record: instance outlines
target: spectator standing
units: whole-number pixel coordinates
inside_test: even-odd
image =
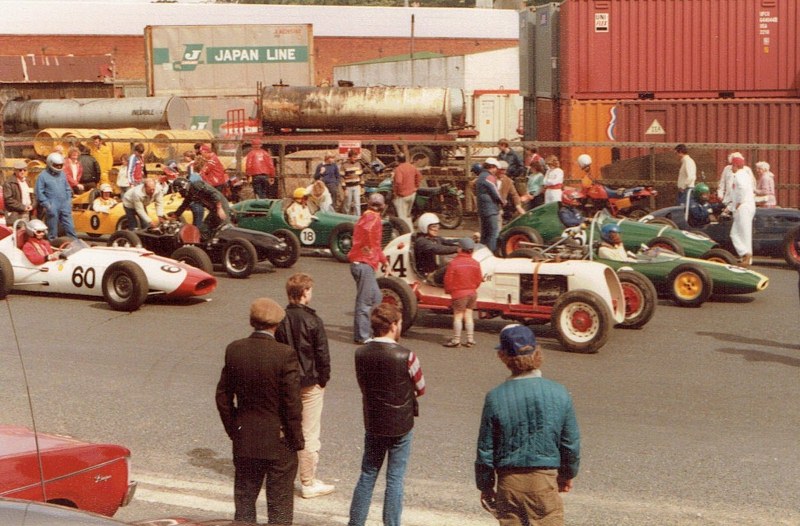
[[[200,175],[204,181],[224,195],[230,192],[228,185],[229,179],[224,166],[218,156],[214,153],[209,145],[204,144],[200,148],[200,153],[204,161],[203,167],[200,170]]]
[[[7,226],[12,227],[15,221],[19,219],[29,220],[31,212],[35,207],[35,199],[33,195],[33,191],[28,184],[27,179],[28,172],[27,165],[24,161],[18,160],[13,164],[13,178],[9,178],[3,185],[3,197],[5,205],[5,220]]]
[[[79,144],[78,148],[80,153],[78,159],[82,167],[81,176],[79,181],[82,186],[84,191],[88,191],[97,187],[101,177],[101,169],[99,164],[95,158],[90,153],[88,148],[82,144]]]
[[[309,199],[309,203],[314,205],[317,210],[324,212],[334,212],[333,201],[329,190],[323,182],[322,180],[315,180],[312,184],[305,188]]]
[[[63,155],[55,152],[48,155],[46,162],[46,168],[40,172],[35,184],[35,197],[39,205],[44,211],[48,228],[47,235],[51,241],[58,236],[59,226],[63,227],[65,236],[77,239],[72,217],[72,191],[63,172],[64,162]]]
[[[743,155],[739,152],[733,152],[727,157],[728,163],[723,169],[721,173],[717,189],[717,195],[721,202],[727,206],[730,205],[732,193],[733,173],[732,166],[733,168],[733,159],[738,158],[744,159]]]
[[[82,193],[84,189],[83,185],[80,183],[83,171],[83,164],[79,161],[80,153],[77,147],[74,146],[69,148],[64,165],[64,171],[68,183],[74,194]]]
[[[202,182],[202,178],[196,168],[197,164],[197,154],[193,151],[186,151],[184,154],[184,161],[187,163],[186,168],[188,182],[193,183],[198,181]],[[195,201],[190,204],[188,208],[192,211],[193,219],[193,224],[198,228],[202,228],[205,208],[201,202]]]
[[[245,158],[245,174],[252,184],[254,192],[258,199],[263,199],[267,198],[274,199],[278,198],[277,192],[274,191],[275,183],[275,169],[271,154],[263,148],[261,139],[253,139],[251,142],[251,148]]]
[[[362,178],[363,170],[353,166],[345,168],[345,175],[343,179],[345,194],[343,209],[343,213],[353,215],[360,215],[361,209],[360,203]]]
[[[730,207],[733,213],[733,223],[730,235],[732,244],[740,258],[740,264],[744,267],[749,267],[752,263],[752,225],[755,212],[755,197],[752,173],[745,168],[745,159],[737,157],[732,160],[732,171],[731,200]]]
[[[562,194],[564,178],[564,173],[560,166],[560,160],[554,155],[549,155],[546,161],[548,169],[544,177],[544,182],[545,194],[544,200],[545,204],[555,202],[560,202],[562,198]]]
[[[339,167],[335,161],[335,155],[331,153],[326,153],[323,160],[315,169],[314,180],[321,180],[328,190],[330,194],[333,208],[337,210],[340,209],[342,199],[341,196],[342,176]]]
[[[502,213],[498,215],[498,229],[502,228],[503,223],[511,220],[515,213],[520,214],[524,214],[525,210],[522,205],[522,199],[517,190],[514,181],[508,176],[507,169],[507,162],[499,160],[500,167],[497,172],[498,186],[498,191],[502,201],[505,203],[503,207]]]
[[[377,283],[376,274],[380,266],[388,263],[386,256],[382,250],[382,221],[381,214],[385,207],[384,196],[378,193],[374,193],[369,196],[367,209],[357,222],[354,228],[352,246],[347,258],[351,264],[350,269],[357,286],[354,320],[354,343],[363,344],[370,338],[370,313],[373,307],[382,301],[382,295]]]
[[[528,173],[533,172],[544,174],[547,168],[544,157],[538,153],[538,148],[535,146],[529,146],[524,149],[526,154],[525,163],[529,171]]]
[[[678,175],[677,186],[678,191],[677,204],[685,204],[688,190],[694,187],[696,182],[696,176],[697,170],[695,161],[688,155],[688,149],[685,144],[680,144],[675,147],[675,151],[681,162]]]
[[[544,175],[546,171],[546,166],[544,158],[538,152],[536,147],[531,146],[526,148],[527,158],[527,172],[526,189],[530,199],[526,202],[525,207],[529,210],[537,207],[544,203]]]
[[[459,242],[459,249],[455,258],[448,264],[444,279],[445,292],[451,296],[453,315],[453,337],[443,345],[447,347],[470,347],[474,346],[474,326],[473,311],[476,306],[478,289],[483,280],[480,264],[472,256],[475,246],[474,241],[470,238],[462,238]],[[462,330],[462,323],[466,333],[466,341],[462,344],[461,340]]]
[[[142,184],[135,186],[127,191],[123,196],[122,200],[127,222],[127,230],[131,231],[135,230],[139,222],[144,226],[148,226],[152,228],[158,226],[160,222],[164,220],[164,212],[163,195],[158,188],[154,179],[148,177]],[[155,203],[157,219],[152,221],[147,211],[147,206],[151,203]]]
[[[127,175],[131,186],[138,186],[147,177],[147,173],[144,161],[144,157],[145,147],[141,142],[134,145],[133,151],[128,160],[127,171]]]
[[[496,251],[496,245],[499,232],[499,215],[504,204],[498,190],[496,173],[500,165],[498,159],[488,158],[484,163],[476,183],[477,205],[480,227],[480,241],[492,251]]]
[[[97,161],[100,171],[100,183],[111,183],[110,176],[110,171],[112,168],[114,163],[112,147],[104,141],[101,135],[97,134],[91,137],[92,142],[89,148],[91,156]]]
[[[777,206],[775,191],[774,175],[770,170],[770,164],[764,161],[756,162],[756,172],[759,176],[755,192],[757,206],[767,208],[773,208]]]
[[[128,176],[128,165],[129,157],[127,154],[123,154],[120,159],[120,165],[115,169],[117,170],[115,183],[119,191],[120,196],[123,196],[127,190],[131,187],[131,181]]]
[[[543,356],[532,331],[524,325],[508,325],[501,332],[497,355],[513,375],[486,395],[481,420],[475,466],[476,484],[485,507],[496,510],[495,515],[501,525],[546,524],[550,526],[564,525],[564,507],[559,492],[569,492],[578,473],[580,458],[580,435],[571,397],[564,385],[542,378],[541,371]]]
[[[265,479],[268,519],[270,524],[293,524],[293,484],[298,468],[297,452],[304,448],[302,425],[302,405],[300,395],[300,372],[296,353],[290,346],[277,342],[274,336],[276,329],[285,316],[284,310],[270,298],[258,298],[252,302],[250,310],[250,324],[255,330],[249,337],[232,342],[226,349],[225,361],[216,390],[216,405],[225,430],[233,445],[235,521],[256,524],[256,501]]]
[[[301,496],[307,499],[330,494],[335,490],[335,486],[316,479],[316,473],[319,460],[321,423],[325,387],[329,381],[331,369],[328,342],[323,321],[309,305],[312,299],[314,282],[310,275],[302,273],[293,274],[287,281],[286,288],[289,303],[285,310],[285,317],[276,330],[275,337],[277,341],[291,346],[297,355],[300,368],[300,396],[302,404],[302,429],[305,447],[298,452],[299,472],[301,487]]]
[[[413,231],[413,226],[411,212],[416,196],[416,192],[420,186],[422,177],[420,171],[414,165],[407,161],[405,154],[401,153],[396,156],[397,165],[394,170],[393,181],[393,203],[398,217],[408,225],[409,231]]]
[[[379,304],[372,313],[369,321],[376,338],[355,350],[355,364],[357,380],[361,391],[365,431],[364,446],[360,475],[351,500],[349,526],[363,526],[367,519],[375,482],[385,459],[388,455],[383,513],[383,524],[387,526],[400,526],[403,505],[404,479],[412,444],[414,419],[419,414],[417,398],[425,393],[425,381],[419,361],[413,352],[399,344],[402,325],[401,313],[395,305]]]
[[[514,179],[525,174],[525,170],[522,161],[517,153],[512,150],[507,139],[500,139],[498,142],[499,153],[497,157],[497,161],[504,161],[508,163],[507,172],[510,178]]]

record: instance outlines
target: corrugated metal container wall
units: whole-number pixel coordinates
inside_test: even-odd
[[[222,137],[232,134],[232,131],[226,129],[225,125],[227,120],[227,111],[243,109],[245,122],[234,122],[237,129],[246,128],[247,133],[254,133],[258,131],[259,122],[255,118],[257,111],[256,96],[250,97],[183,97],[188,105],[191,123],[189,128],[193,130],[211,130],[216,137]]]
[[[800,2],[793,0],[567,0],[560,6],[560,98],[600,99],[605,98],[629,99],[639,97],[658,98],[774,97],[800,97]]]
[[[615,140],[621,142],[715,143],[731,143],[761,145],[772,144],[800,144],[800,99],[762,99],[722,100],[637,101],[620,101],[616,108],[616,123],[613,134]],[[755,147],[742,152],[751,168],[758,161],[768,161],[776,178],[778,204],[782,206],[797,207],[800,203],[799,195],[796,186],[800,181],[800,151],[773,150]],[[719,173],[726,163],[728,151],[716,150],[716,157],[718,170],[717,174],[706,174],[707,180],[716,184]],[[622,158],[629,158],[649,153],[641,150],[622,150]]]

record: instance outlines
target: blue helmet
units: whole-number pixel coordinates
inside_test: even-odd
[[[613,232],[619,234],[620,230],[619,226],[616,224],[605,224],[601,229],[601,236],[603,240],[607,242],[611,242],[610,236]]]
[[[483,169],[481,164],[479,163],[475,163],[471,166],[470,170],[473,174],[477,175],[481,173],[482,169]]]

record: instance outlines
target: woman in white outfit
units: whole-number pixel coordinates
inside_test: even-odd
[[[732,243],[740,258],[740,264],[745,267],[749,267],[752,262],[752,226],[755,213],[755,193],[752,172],[746,169],[743,158],[732,158],[732,176],[730,208],[733,212],[733,223],[730,235]]]
[[[555,155],[549,155],[546,161],[548,169],[544,176],[545,204],[556,202],[560,202],[562,198],[562,192],[564,177],[564,172],[560,167],[560,163],[558,159]]]

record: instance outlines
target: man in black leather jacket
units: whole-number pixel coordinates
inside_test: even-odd
[[[285,309],[286,315],[276,331],[275,337],[277,341],[291,346],[297,354],[301,372],[301,386],[300,395],[303,406],[302,423],[305,448],[298,452],[300,487],[300,493],[303,498],[314,498],[332,493],[336,487],[315,478],[319,458],[321,422],[321,416],[323,405],[324,389],[330,378],[330,358],[327,338],[323,322],[314,309],[308,306],[312,298],[313,280],[310,275],[303,273],[293,274],[287,281],[286,288],[289,303]]]
[[[425,393],[425,382],[419,362],[415,354],[397,343],[402,329],[402,318],[400,310],[394,305],[382,303],[373,308],[370,319],[372,331],[375,337],[355,351],[355,363],[357,379],[361,390],[365,430],[364,451],[359,479],[354,491],[350,509],[349,526],[363,526],[366,521],[376,480],[384,459],[388,455],[385,497],[383,513],[384,524],[401,524],[401,519],[405,472],[410,452],[413,432],[414,418],[418,413],[417,398]]]
[[[173,188],[183,197],[183,201],[176,211],[167,215],[173,218],[179,218],[183,212],[190,208],[193,203],[198,203],[208,210],[201,228],[201,233],[204,239],[208,238],[221,225],[230,222],[231,210],[227,199],[215,188],[201,180],[191,182],[185,178],[179,177],[173,181]]]

